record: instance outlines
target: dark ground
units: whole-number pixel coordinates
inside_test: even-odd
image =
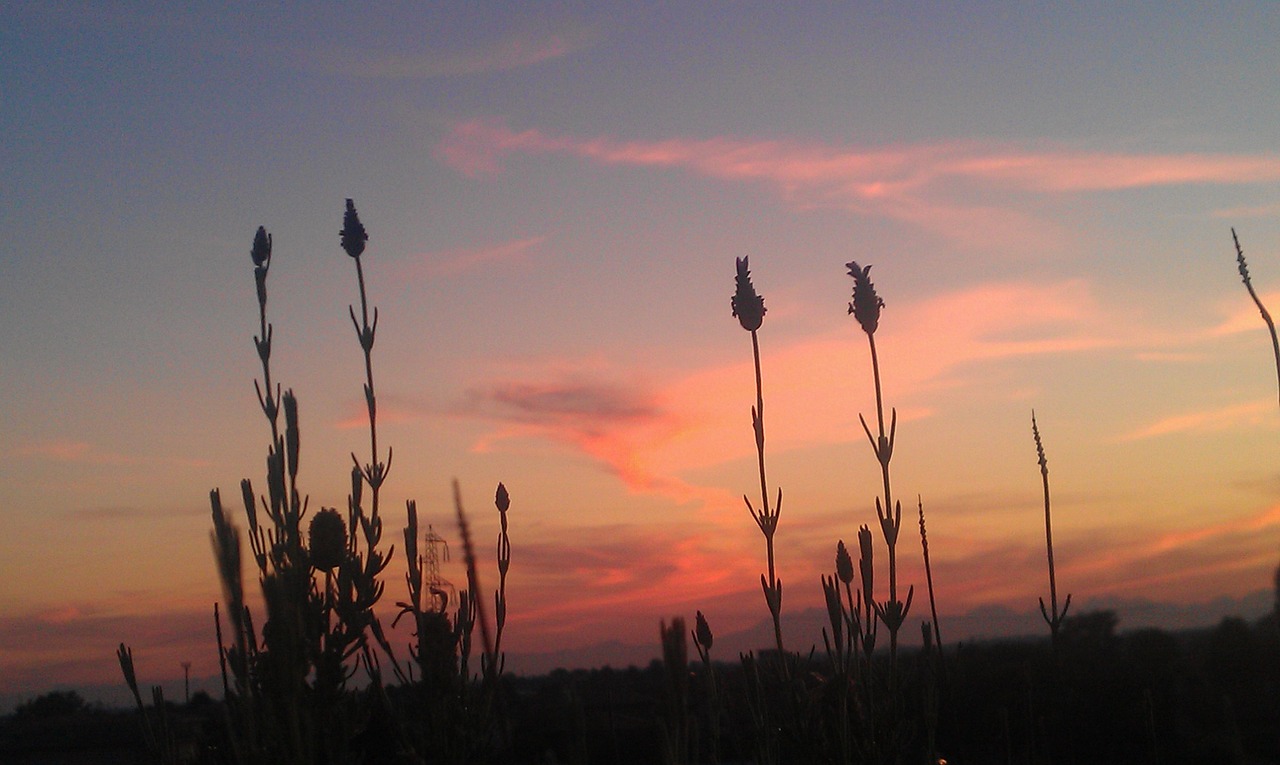
[[[1175,633],[1152,629],[1116,634],[1113,614],[1095,611],[1067,620],[1056,660],[1047,640],[947,646],[945,673],[938,688],[937,752],[950,763],[1280,763],[1280,635],[1272,617],[1253,624],[1228,618],[1212,629]],[[506,677],[503,696],[507,722],[497,737],[503,743],[491,761],[515,763],[661,763],[661,722],[665,711],[666,672],[656,661],[647,668],[556,671],[543,677]],[[28,701],[0,721],[0,762],[8,764],[95,765],[156,762],[146,751],[137,712],[89,706],[73,692],[56,692]],[[187,762],[226,762],[221,704],[199,693],[187,705],[170,705],[168,718]],[[753,761],[753,732],[742,665],[734,661],[716,666],[724,713],[715,747],[721,763]],[[923,701],[929,682],[919,655],[903,654],[899,738],[905,762],[922,762],[927,731]],[[711,759],[700,663],[694,660],[689,684],[693,747],[699,762]],[[804,669],[808,692],[820,703],[826,662],[820,651]],[[784,740],[779,743],[782,762],[816,761],[803,742]]]

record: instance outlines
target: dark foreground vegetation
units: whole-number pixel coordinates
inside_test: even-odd
[[[393,466],[392,449],[379,439],[373,357],[380,316],[366,289],[364,258],[369,237],[352,200],[347,200],[338,242],[355,269],[358,301],[348,310],[358,345],[368,423],[367,447],[351,453],[350,490],[344,505],[314,507],[298,482],[302,420],[295,391],[280,384],[271,361],[276,338],[268,314],[268,277],[273,257],[272,237],[260,226],[250,249],[258,308],[254,344],[262,372],[254,387],[269,437],[264,482],[242,481],[234,501],[211,491],[214,558],[224,599],[213,611],[222,697],[177,707],[136,677],[132,650],[121,642],[117,658],[138,710],[132,726],[68,697],[43,697],[19,709],[2,731],[7,761],[53,762],[75,750],[77,736],[91,730],[110,758],[80,762],[247,763],[270,765],[344,765],[348,763],[757,763],[1235,763],[1280,762],[1280,640],[1274,615],[1256,625],[1229,618],[1210,631],[1170,635],[1153,629],[1117,636],[1114,613],[1073,611],[1069,582],[1058,582],[1053,544],[1049,460],[1034,411],[1029,424],[1042,486],[1048,592],[1039,601],[1048,639],[963,646],[945,641],[939,622],[923,498],[916,494],[903,535],[901,491],[890,477],[898,420],[882,385],[876,335],[885,307],[866,264],[846,263],[853,286],[848,310],[867,345],[875,410],[859,419],[881,478],[859,503],[869,511],[850,546],[834,532],[832,566],[817,582],[789,582],[794,587],[822,587],[828,624],[819,635],[783,635],[784,573],[776,566],[775,541],[782,520],[783,494],[766,472],[765,403],[761,334],[767,310],[744,257],[737,260],[730,309],[751,342],[755,388],[751,419],[760,494],[742,498],[765,543],[760,587],[773,627],[773,645],[735,658],[716,655],[711,624],[699,610],[690,630],[682,616],[658,626],[662,658],[645,669],[557,672],[541,678],[516,678],[503,672],[508,580],[522,512],[502,482],[491,495],[499,519],[494,575],[485,589],[461,488],[453,484],[453,511],[467,579],[455,587],[440,576],[438,551],[444,540],[408,500],[403,532],[404,590],[391,613],[409,625],[409,645],[394,644],[386,627],[385,570],[397,551],[384,538],[382,490]],[[926,581],[900,581],[897,561],[920,551]],[[1237,242],[1239,272],[1269,327],[1274,325],[1255,293]],[[924,638],[921,650],[905,649],[904,628]],[[250,609],[250,587],[261,591],[261,610]],[[1273,343],[1280,383],[1280,340]]]
[[[962,645],[946,652],[945,688],[939,689],[935,752],[950,763],[1280,763],[1280,636],[1273,616],[1252,624],[1230,617],[1212,629],[1175,633],[1149,629],[1117,634],[1115,616],[1109,612],[1089,612],[1064,619],[1057,660],[1047,640]],[[539,677],[504,676],[500,692],[507,724],[484,763],[662,763],[665,729],[681,716],[689,734],[688,762],[749,762],[755,759],[755,730],[744,669],[738,661],[715,665],[721,704],[713,704],[704,690],[706,670],[696,661],[688,669],[687,704],[673,706],[669,668],[657,660],[646,668],[558,671]],[[147,749],[137,712],[105,709],[85,703],[75,692],[55,692],[28,701],[0,721],[0,763],[151,763],[162,759]],[[162,715],[176,745],[175,762],[230,763],[224,704],[198,693],[189,704],[167,704]],[[816,658],[795,681],[802,690],[799,709],[814,725],[785,726],[776,761],[787,763],[831,762],[820,724],[831,694],[822,679],[826,670]],[[925,654],[904,652],[903,712],[894,762],[923,763],[929,747],[927,674],[919,666]],[[357,736],[395,735],[371,715],[359,721]],[[351,690],[353,708],[365,707],[370,690]],[[351,755],[350,761],[383,762],[367,753]],[[721,717],[713,722],[709,712],[719,706]],[[392,696],[406,689],[387,687]],[[790,737],[807,729],[805,739]],[[150,708],[155,723],[162,714]]]

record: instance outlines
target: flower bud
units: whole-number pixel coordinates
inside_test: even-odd
[[[495,504],[500,513],[505,513],[509,510],[510,501],[508,492],[503,483],[500,482],[497,487],[495,498]]]
[[[748,331],[758,330],[762,324],[763,318],[766,312],[763,299],[756,291],[751,281],[748,266],[748,258],[736,258],[736,290],[731,299],[731,305],[734,316],[739,319],[741,326]]]
[[[843,541],[839,540],[836,555],[836,569],[837,575],[841,582],[847,585],[851,584],[854,576],[853,566],[850,555]]]
[[[858,533],[860,552],[860,559],[859,564],[864,594],[869,603],[872,599],[874,576],[872,537],[871,531],[867,525],[862,525]]]
[[[350,257],[357,258],[363,253],[368,237],[366,230],[360,221],[352,199],[347,199],[343,222],[343,228],[340,233],[342,247]]]
[[[362,499],[362,490],[364,481],[362,473],[358,467],[353,466],[351,473],[351,490],[350,499],[353,508],[360,508]]]
[[[870,335],[876,331],[881,311],[884,305],[883,300],[877,295],[874,286],[869,277],[870,265],[861,268],[857,262],[853,261],[846,264],[850,275],[855,281],[854,289],[848,312],[854,315],[866,333]]]
[[[255,235],[251,251],[251,258],[255,266],[260,267],[264,266],[271,256],[272,248],[272,236],[266,232],[265,227],[259,226]]]
[[[713,643],[713,635],[706,619],[701,611],[696,611],[696,623],[694,635],[696,643],[702,647],[704,651],[710,651]]]
[[[313,516],[309,528],[309,548],[312,566],[320,570],[328,572],[341,565],[346,549],[347,541],[345,521],[335,508],[323,508]]]
[[[256,499],[249,479],[244,479],[241,481],[242,497],[249,523],[250,532],[254,532],[258,528],[256,508]]]

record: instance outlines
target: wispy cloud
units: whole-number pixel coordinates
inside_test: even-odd
[[[686,425],[677,414],[665,407],[654,393],[632,385],[624,385],[563,373],[555,377],[530,380],[502,380],[471,389],[463,413],[500,423],[499,429],[485,436],[475,447],[487,451],[503,441],[526,438],[541,438],[572,447],[603,465],[633,491],[664,494],[680,502],[708,498],[706,491],[690,485],[672,473],[658,471],[647,457],[662,444],[674,439]]]
[[[534,252],[545,240],[546,236],[533,236],[483,247],[454,249],[426,253],[420,256],[420,263],[431,276],[451,276],[470,271],[489,265],[504,265],[526,262],[531,258]]]
[[[1227,312],[1226,318],[1209,332],[1210,336],[1217,337],[1245,332],[1258,332],[1266,336],[1266,326],[1257,308],[1250,299],[1244,286],[1237,281],[1239,288],[1239,298]],[[1266,306],[1280,306],[1280,292],[1273,291],[1261,294],[1260,298]]]
[[[417,421],[434,413],[427,406],[408,398],[391,393],[379,393],[377,404],[377,422],[382,425],[398,424]],[[343,415],[334,423],[334,427],[340,430],[352,430],[367,429],[369,425],[367,403],[362,399],[351,399],[343,408]]]
[[[994,227],[1004,235],[1035,235],[1041,243],[1058,235],[1051,224],[1032,218],[1011,205],[973,203],[975,184],[985,192],[1085,192],[1195,184],[1233,185],[1280,182],[1280,154],[1237,155],[1196,153],[1134,154],[1082,151],[1062,148],[1032,149],[987,143],[957,142],[862,148],[728,137],[631,141],[607,137],[584,138],[549,134],[533,128],[516,132],[497,120],[475,120],[456,124],[434,152],[456,170],[471,176],[496,173],[510,155],[568,155],[599,164],[682,168],[713,179],[769,183],[794,204],[843,207],[857,213],[879,215],[916,224],[961,242],[989,242]]]
[[[110,522],[137,519],[156,519],[169,518],[177,516],[208,515],[210,509],[195,502],[184,507],[172,508],[147,508],[132,506],[103,506],[83,508],[69,511],[68,515],[86,521],[103,521]]]
[[[1248,515],[1228,516],[1214,512],[1204,514],[1207,522],[1174,530],[1145,527],[1118,528],[1073,541],[1059,558],[1059,582],[1073,578],[1095,592],[1130,593],[1178,584],[1191,595],[1201,592],[1248,592],[1269,581],[1274,562],[1273,538],[1275,529],[1280,528],[1280,506],[1271,506]]]
[[[683,605],[750,587],[758,576],[758,561],[724,545],[719,536],[696,530],[696,524],[681,523],[666,525],[642,524],[583,527],[557,530],[554,537],[529,542],[520,548],[524,575],[538,595],[519,615],[513,615],[520,627],[554,633],[572,632],[585,622],[605,623],[621,608],[664,616]],[[557,592],[573,592],[573,598],[556,597]]]
[[[11,452],[13,456],[33,458],[61,462],[97,465],[128,465],[140,463],[138,458],[114,452],[103,451],[87,441],[69,440],[45,440],[26,444],[16,448]]]
[[[515,30],[466,48],[424,40],[420,50],[406,51],[369,51],[338,48],[310,54],[311,67],[348,77],[386,79],[424,79],[465,76],[524,68],[567,56],[594,44],[598,36],[586,26],[565,23],[557,28],[530,28]]]
[[[481,441],[476,448],[489,449],[511,439],[545,439],[588,455],[626,483],[633,491],[663,494],[679,502],[698,500],[723,513],[741,513],[740,495],[722,488],[699,486],[687,477],[695,471],[750,457],[754,450],[747,413],[754,396],[749,347],[745,335],[741,362],[712,364],[668,376],[660,387],[609,381],[637,379],[635,371],[621,368],[566,371],[562,362],[512,372],[475,386],[460,413],[497,424]],[[977,365],[1020,357],[1079,353],[1121,346],[1134,340],[1117,332],[1142,331],[1137,321],[1113,321],[1082,280],[1048,284],[1014,282],[977,285],[910,303],[895,303],[881,329],[886,340],[881,358],[904,420],[929,416],[926,393],[965,382],[956,375]],[[850,382],[851,374],[868,365],[865,343],[849,326],[785,345],[764,341],[766,395],[771,415],[768,425],[770,450],[776,452],[861,439],[861,430],[850,402],[866,391]]]
[[[179,467],[203,467],[208,465],[210,461],[204,459],[173,456],[161,458],[147,458],[110,451],[105,451],[90,442],[70,439],[55,439],[30,442],[14,448],[8,453],[14,457],[90,465],[115,466],[140,465],[154,462]]]
[[[1226,208],[1215,210],[1212,214],[1214,218],[1229,220],[1237,220],[1243,218],[1274,218],[1280,215],[1280,201],[1255,205]]]
[[[549,135],[535,129],[517,132],[496,121],[475,120],[457,124],[436,150],[458,170],[473,174],[498,171],[504,158],[514,153],[574,155],[607,164],[647,166],[686,167],[716,178],[770,180],[788,191],[816,188],[863,201],[900,197],[905,190],[919,189],[948,176],[1037,191],[1092,191],[1205,183],[1231,185],[1280,181],[1280,155],[1174,154],[1131,154],[1073,151],[1065,149],[1035,151],[976,143],[951,143],[867,149],[843,148],[775,140],[754,140],[720,137],[698,140],[626,141],[602,137],[587,139]]]
[[[106,613],[92,605],[68,602],[48,606],[37,611],[7,614],[0,618],[0,644],[6,648],[0,655],[0,693],[31,692],[45,689],[53,684],[120,681],[119,666],[111,658],[121,638],[126,638],[134,649],[140,677],[151,681],[175,676],[180,661],[194,661],[193,673],[198,676],[217,672],[216,652],[210,650],[211,612],[203,610],[177,611],[156,609],[145,613]]]
[[[1275,401],[1256,401],[1168,416],[1120,436],[1119,441],[1136,441],[1179,433],[1194,433],[1223,431],[1246,424],[1255,425],[1271,418],[1275,408]]]

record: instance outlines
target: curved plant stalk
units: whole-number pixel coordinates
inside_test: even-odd
[[[942,642],[935,599],[931,566],[922,498],[918,495],[918,502],[919,524],[930,609],[932,620],[933,641],[940,660],[942,652]],[[939,660],[939,667],[943,666]]]
[[[1033,436],[1036,446],[1043,486],[1043,498],[1045,514],[1045,522],[1047,557],[1050,589],[1050,605],[1047,609],[1043,598],[1039,598],[1039,605],[1044,619],[1050,628],[1052,646],[1056,652],[1060,628],[1070,606],[1071,594],[1067,595],[1061,611],[1059,613],[1056,585],[1055,561],[1053,548],[1047,461],[1034,411],[1032,415]]]
[[[1273,352],[1276,364],[1278,389],[1280,389],[1280,339],[1277,335],[1277,330],[1270,314],[1258,296],[1252,284],[1247,264],[1240,244],[1234,228],[1231,229],[1237,255],[1238,270],[1250,296],[1259,310],[1262,318],[1268,327],[1273,347]]]

